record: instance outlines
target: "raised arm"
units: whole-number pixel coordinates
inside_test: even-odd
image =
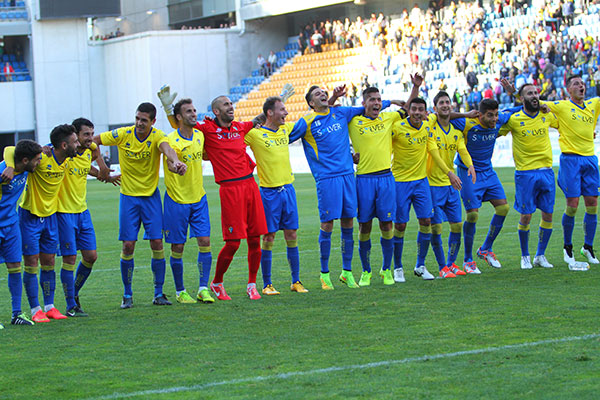
[[[167,117],[170,124],[172,128],[177,129],[178,127],[177,121],[173,114],[173,102],[177,96],[176,92],[171,94],[169,85],[166,84],[161,87],[157,93]]]
[[[415,75],[411,75],[411,81],[413,84],[409,97],[405,104],[406,105],[410,104],[410,103],[413,99],[418,97],[419,93],[419,89],[423,82],[424,79],[425,78],[418,73],[413,74]]]

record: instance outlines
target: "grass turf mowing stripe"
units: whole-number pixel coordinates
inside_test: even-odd
[[[158,394],[164,394],[189,391],[197,391],[214,387],[247,383],[256,383],[269,380],[283,380],[294,377],[328,373],[342,371],[367,369],[409,363],[442,359],[493,352],[561,343],[579,341],[600,338],[600,333],[552,339],[551,339],[500,346],[496,346],[477,349],[406,358],[398,360],[389,360],[370,363],[331,367],[311,370],[290,372],[277,374],[235,379],[188,386],[182,386],[160,389],[156,389],[127,393],[117,393],[86,399],[89,400],[111,400],[123,398],[128,398]]]

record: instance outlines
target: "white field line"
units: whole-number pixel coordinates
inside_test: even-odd
[[[468,355],[472,355],[516,349],[593,339],[600,338],[600,333],[576,336],[522,343],[493,347],[482,348],[478,349],[412,357],[396,360],[391,360],[362,364],[358,364],[342,366],[336,366],[325,368],[301,371],[296,371],[271,375],[266,375],[212,382],[188,386],[180,386],[160,389],[156,389],[125,393],[116,393],[87,399],[90,400],[108,400],[182,392],[195,391],[199,391],[214,387],[225,386],[249,383],[255,383],[272,380],[284,380],[296,377],[300,377],[342,371],[360,370],[425,361],[458,357]]]

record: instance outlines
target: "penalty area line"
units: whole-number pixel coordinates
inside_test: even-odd
[[[578,336],[574,336],[554,339],[550,339],[499,346],[495,346],[477,349],[412,357],[396,360],[389,360],[369,363],[340,366],[300,371],[295,371],[284,373],[243,378],[212,382],[188,386],[179,386],[160,389],[155,389],[125,393],[115,393],[86,399],[89,400],[110,400],[143,396],[191,391],[198,391],[214,387],[248,383],[256,383],[271,380],[284,380],[290,378],[344,371],[360,370],[434,360],[458,357],[468,355],[472,355],[532,347],[600,338],[600,333]]]

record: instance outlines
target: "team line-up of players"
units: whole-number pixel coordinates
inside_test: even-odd
[[[174,277],[177,302],[190,303],[231,299],[224,288],[223,279],[242,238],[248,240],[248,298],[261,299],[255,283],[258,271],[262,267],[264,295],[279,295],[271,280],[272,250],[276,232],[283,229],[291,275],[291,292],[308,293],[299,279],[300,262],[297,239],[298,213],[287,144],[300,139],[315,182],[321,226],[318,239],[322,290],[333,290],[329,261],[334,220],[340,219],[342,270],[339,280],[350,288],[370,285],[372,273],[370,260],[372,220],[380,220],[382,264],[379,274],[386,285],[405,281],[402,259],[404,236],[411,204],[418,218],[417,255],[414,273],[427,281],[435,278],[424,265],[430,244],[435,254],[441,279],[480,273],[473,256],[473,244],[479,207],[487,200],[496,208],[486,239],[475,253],[494,268],[502,267],[491,248],[510,209],[504,191],[491,163],[496,137],[512,133],[515,165],[515,210],[521,214],[518,229],[522,255],[521,268],[552,267],[544,254],[552,231],[555,185],[548,127],[558,128],[561,151],[558,184],[566,196],[566,209],[562,218],[564,241],[563,257],[569,266],[576,265],[571,239],[580,196],[585,202],[583,257],[597,265],[593,244],[597,221],[598,161],[594,153],[594,128],[600,109],[600,98],[585,100],[585,84],[578,75],[566,80],[571,99],[541,104],[536,86],[525,84],[517,95],[524,105],[500,112],[496,100],[482,99],[478,111],[463,115],[452,113],[450,96],[441,90],[433,100],[435,113],[427,115],[426,102],[417,96],[422,77],[415,74],[409,101],[382,101],[378,88],[370,87],[363,92],[363,107],[333,107],[335,100],[346,92],[344,87],[336,88],[330,99],[325,89],[313,85],[304,96],[312,111],[295,123],[286,123],[285,101],[295,90],[287,84],[281,96],[266,98],[261,116],[250,122],[234,122],[234,106],[227,96],[218,96],[211,104],[215,117],[199,121],[191,98],[173,103],[176,97],[166,85],[157,93],[175,131],[167,135],[155,128],[156,109],[150,102],[138,105],[134,125],[95,135],[92,122],[83,118],[55,127],[50,134],[52,148],[43,149],[34,141],[24,140],[6,149],[0,168],[3,181],[0,202],[0,256],[7,266],[13,313],[11,324],[23,325],[85,315],[78,298],[97,258],[95,234],[86,202],[86,174],[120,186],[119,239],[122,243],[120,266],[124,290],[121,309],[133,307],[132,283],[135,245],[141,223],[151,248],[155,306],[172,304],[163,293],[166,265],[162,239],[171,244],[170,263]],[[209,286],[212,258],[210,247],[210,223],[202,173],[202,159],[210,160],[219,189],[222,233],[225,244],[218,254],[214,276]],[[193,298],[183,284],[183,252],[188,235],[198,243],[199,291]],[[121,175],[112,176],[99,154],[98,145],[118,146]],[[65,316],[54,305],[56,253],[63,257],[60,275],[67,303]],[[528,246],[531,216],[538,208],[542,212],[536,256],[531,260]],[[357,284],[351,270],[354,247],[353,218],[359,221],[359,255],[363,271]],[[164,164],[166,191],[162,203],[157,186],[161,157]],[[450,222],[447,258],[441,239],[443,221]],[[23,286],[31,309],[31,320],[20,310]],[[455,264],[463,233],[464,237],[464,261],[461,268]],[[256,165],[245,150],[250,145],[257,163],[259,186],[252,175]],[[38,299],[38,268],[44,303],[43,310]],[[404,107],[397,112],[381,112],[392,104]],[[516,91],[509,82],[502,81],[509,94]],[[467,213],[463,228],[461,200]],[[75,269],[77,251],[81,251],[82,259]],[[16,204],[24,189],[25,193],[16,213]],[[96,159],[98,170],[90,164]]]

